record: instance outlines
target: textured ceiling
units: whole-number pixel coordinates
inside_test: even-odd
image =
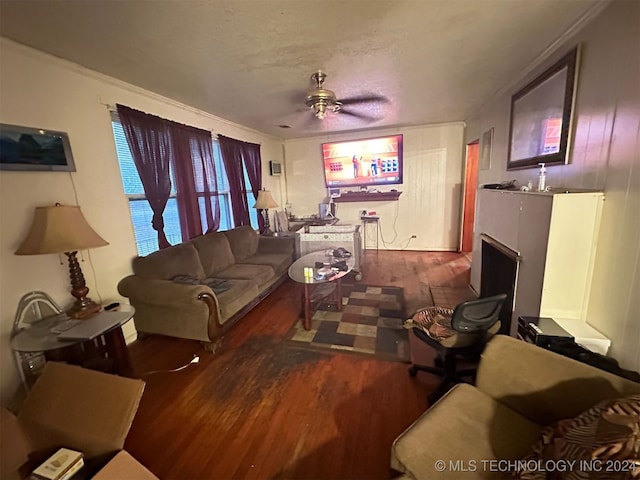
[[[573,24],[603,7],[603,0],[266,0],[154,0],[122,1],[118,0],[14,1],[0,0],[0,35],[259,131],[287,139],[329,132],[459,121],[466,119],[495,93],[521,74]],[[311,86],[310,75],[320,68],[328,74],[325,86],[335,91],[339,99],[363,94],[383,94],[390,101],[351,108],[378,119],[367,122],[352,116],[331,114],[321,122],[303,105],[306,92]]]

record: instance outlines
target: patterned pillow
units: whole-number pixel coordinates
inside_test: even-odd
[[[624,398],[604,401],[572,419],[562,420],[545,429],[539,441],[534,445],[532,453],[520,462],[519,469],[513,472],[515,478],[526,480],[553,479],[570,480],[624,480],[640,478],[640,394]]]
[[[405,322],[405,328],[411,328],[416,327],[422,329],[431,337],[438,341],[455,335],[457,332],[451,328],[451,317],[454,311],[450,308],[436,307],[429,307],[419,311],[410,319]]]

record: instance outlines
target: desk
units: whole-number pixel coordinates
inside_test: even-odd
[[[135,308],[129,305],[121,305],[119,312],[102,312],[101,315],[113,315],[118,314],[117,323],[110,328],[89,339],[60,340],[57,333],[53,333],[52,329],[70,319],[67,315],[63,313],[44,318],[32,324],[30,328],[19,331],[11,340],[10,344],[12,349],[17,352],[28,353],[44,353],[46,359],[52,361],[61,361],[128,377],[133,377],[133,369],[121,327],[134,316]]]
[[[332,295],[338,309],[342,311],[341,279],[351,271],[354,265],[354,261],[353,257],[339,258],[328,255],[323,250],[318,252],[313,252],[303,256],[294,262],[289,268],[288,273],[291,279],[303,285],[303,302],[304,316],[303,325],[306,331],[311,329],[312,304],[316,304]],[[330,278],[316,279],[316,274],[318,270],[315,266],[316,262],[325,263],[329,265],[337,261],[345,260],[347,265],[347,270],[338,272]],[[304,268],[313,268],[313,276],[309,277],[304,275]]]

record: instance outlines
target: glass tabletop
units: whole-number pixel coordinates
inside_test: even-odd
[[[332,253],[335,249],[328,249],[310,253],[299,258],[289,267],[288,273],[290,278],[299,283],[310,284],[321,284],[336,280],[345,276],[353,269],[355,262],[353,256],[349,257],[335,257]]]

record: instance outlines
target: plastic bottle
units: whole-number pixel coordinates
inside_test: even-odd
[[[537,164],[541,166],[539,174],[538,183],[538,190],[539,192],[543,192],[545,191],[546,183],[546,174],[545,163],[538,163],[540,164]]]

